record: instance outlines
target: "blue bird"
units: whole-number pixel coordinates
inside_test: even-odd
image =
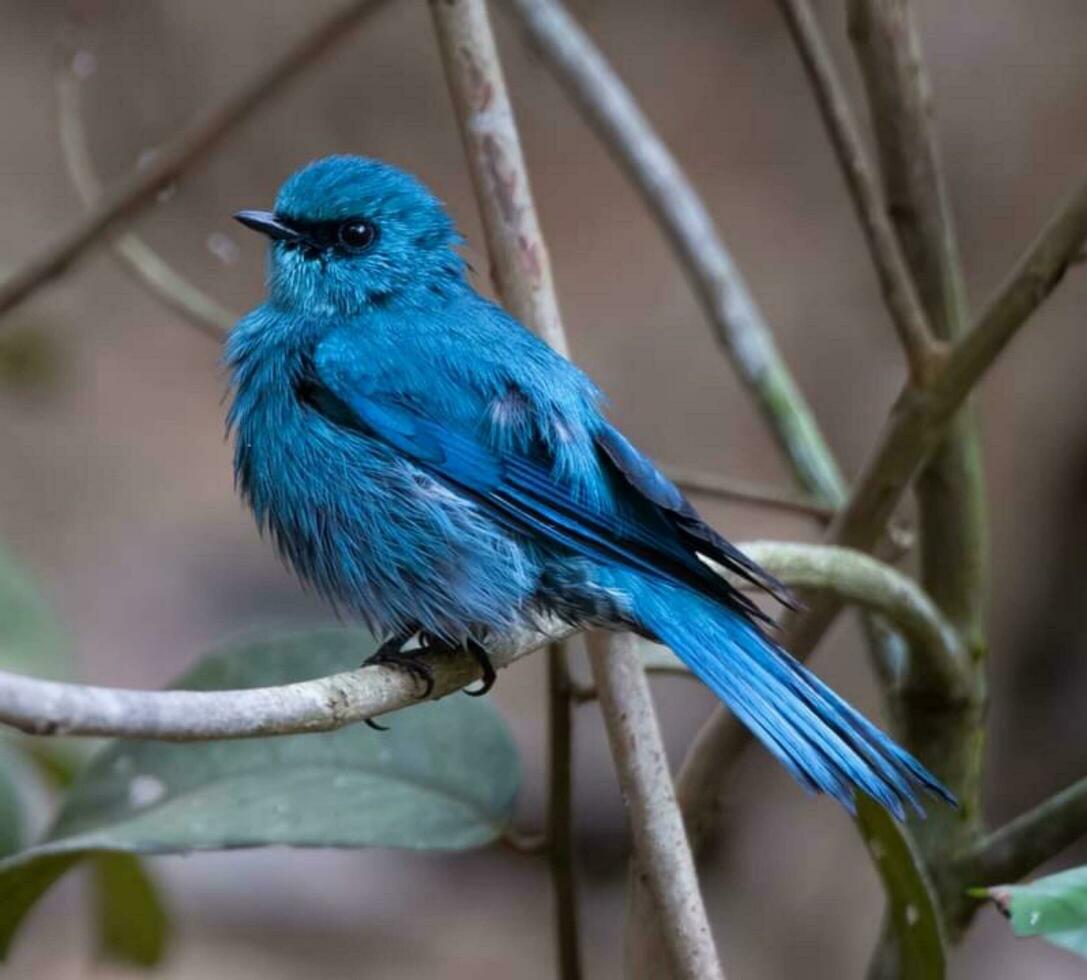
[[[399,664],[429,684],[428,654],[465,647],[480,660],[486,691],[495,677],[486,653],[487,639],[555,617],[576,625],[636,632],[670,646],[806,788],[830,794],[852,810],[856,788],[902,817],[922,787],[953,803],[953,797],[926,769],[773,642],[762,627],[759,609],[718,572],[722,567],[786,601],[787,591],[704,522],[679,490],[603,416],[600,391],[586,375],[473,289],[457,247],[463,242],[441,203],[414,177],[376,160],[338,155],[313,162],[285,181],[272,212],[239,211],[237,220],[271,238],[266,302],[241,318],[228,339],[225,357],[231,377],[236,480],[257,521],[301,578],[338,606],[357,614],[384,643],[372,661]],[[403,649],[418,635],[423,651]]]

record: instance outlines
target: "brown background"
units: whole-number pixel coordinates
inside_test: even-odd
[[[148,296],[100,252],[12,317],[14,328],[48,339],[57,363],[40,385],[0,388],[0,538],[41,576],[75,638],[83,677],[102,683],[155,687],[178,673],[210,643],[252,626],[327,622],[330,612],[302,594],[257,534],[232,492],[217,349]],[[574,4],[701,189],[847,472],[855,474],[903,377],[902,364],[859,233],[793,51],[769,1]],[[548,884],[543,865],[494,851],[456,857],[276,850],[156,861],[178,923],[164,977],[286,978],[549,977],[552,973]],[[1087,420],[1085,274],[1074,272],[989,377],[982,394],[993,531],[993,698],[987,793],[993,819],[1006,818],[1087,769],[1085,738]],[[634,193],[502,16],[499,32],[575,354],[612,395],[615,418],[658,459],[775,483],[787,478],[773,447],[719,352],[685,282]],[[260,300],[263,249],[228,220],[234,209],[269,205],[278,182],[304,161],[333,151],[377,155],[417,172],[449,203],[485,271],[479,228],[423,2],[387,8],[325,63],[249,122],[138,226],[177,267],[237,310]],[[1082,171],[1087,154],[1087,6],[1079,0],[925,0],[920,6],[950,184],[975,309]],[[705,875],[708,903],[731,977],[859,977],[879,921],[879,888],[849,821],[830,803],[805,797],[763,752],[749,753],[728,792],[726,840]],[[117,176],[194,111],[232,88],[332,5],[265,0],[81,3],[95,25],[85,39],[95,61],[85,95],[94,154],[104,175]],[[0,267],[11,267],[66,227],[80,211],[58,151],[51,70],[65,7],[56,0],[5,0],[0,7]],[[626,829],[597,714],[591,706],[578,712],[578,834],[583,848],[584,920],[589,976],[618,976]],[[88,940],[74,875],[35,911],[6,976],[113,976],[87,966]],[[989,911],[953,960],[959,977],[1083,976],[1083,963],[1035,941],[1016,941]],[[541,821],[542,662],[534,657],[503,676],[494,696],[514,725],[525,758],[524,823]],[[851,624],[843,623],[823,646],[816,669],[871,713],[878,705]],[[711,702],[698,686],[673,678],[657,683],[671,747],[677,758]],[[733,538],[814,536],[811,525],[746,508],[706,505],[707,514]],[[855,91],[840,2],[818,4]],[[213,232],[238,246],[225,263],[207,245]]]

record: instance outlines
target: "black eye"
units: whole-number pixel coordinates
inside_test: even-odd
[[[358,251],[367,248],[375,241],[377,232],[376,227],[367,221],[355,220],[341,224],[337,230],[337,237],[339,244],[348,249]]]

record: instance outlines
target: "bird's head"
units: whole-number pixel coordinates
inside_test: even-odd
[[[461,240],[440,201],[417,178],[381,161],[351,156],[333,156],[314,161],[291,176],[280,189],[273,211],[240,211],[235,216],[239,222],[271,238],[268,281],[271,302],[283,308],[308,314],[354,315],[374,306],[448,287],[463,280],[464,263],[454,249]]]

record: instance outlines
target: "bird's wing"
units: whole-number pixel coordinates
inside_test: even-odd
[[[532,534],[588,557],[614,562],[678,581],[759,618],[764,618],[756,606],[698,558],[700,553],[766,588],[776,583],[704,524],[676,488],[613,428],[600,435],[599,449],[644,506],[632,508],[601,508],[592,506],[568,484],[555,476],[547,461],[510,449],[499,450],[447,421],[429,417],[419,403],[390,392],[369,389],[357,376],[346,382],[336,371],[323,378],[317,368],[302,394],[306,401],[333,423],[380,440],[450,486],[486,506],[496,519],[519,532]]]
[[[596,442],[608,461],[632,489],[654,507],[673,529],[685,547],[696,554],[701,555],[767,592],[789,608],[797,608],[796,600],[788,588],[745,555],[705,522],[682,492],[642,453],[616,428],[605,422],[596,435]]]

